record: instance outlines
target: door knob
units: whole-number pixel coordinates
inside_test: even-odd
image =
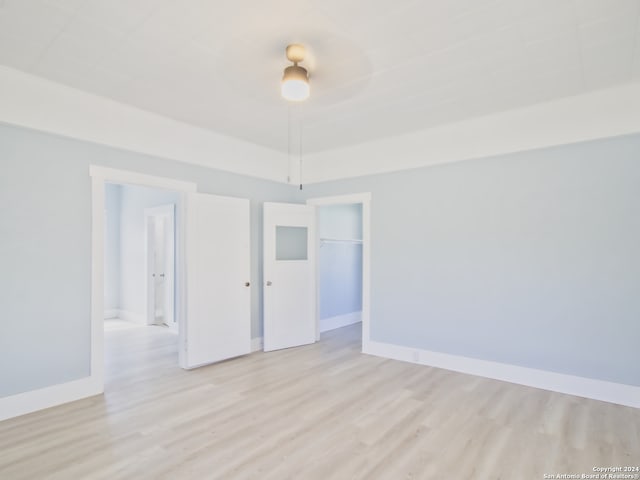
[[[250,282],[245,282],[244,285],[245,287],[249,287],[250,286]]]
[[[267,286],[271,286],[272,284],[272,282],[271,281],[267,281],[266,284]]]

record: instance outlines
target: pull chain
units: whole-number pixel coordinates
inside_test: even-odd
[[[304,116],[300,115],[299,136],[299,179],[300,183],[299,188],[301,192],[303,190],[302,177],[302,144],[303,132],[302,134],[303,128],[303,120],[302,122],[303,117]]]
[[[292,112],[293,107],[300,109],[299,105],[295,107],[289,106],[287,108],[287,119],[288,123],[287,128],[287,151],[288,171],[287,182],[292,184],[292,142],[294,133],[292,131],[294,127],[292,123],[297,122],[298,132],[298,145],[299,189],[303,190],[302,175],[302,169],[303,165],[302,152],[303,127],[302,114],[299,110],[295,111],[295,117]]]
[[[287,155],[288,171],[287,182],[290,183],[291,181],[291,173],[292,175],[291,166],[291,107],[287,105]]]

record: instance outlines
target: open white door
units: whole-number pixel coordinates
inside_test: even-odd
[[[175,205],[171,204],[145,209],[145,224],[147,256],[146,260],[147,282],[147,325],[167,325],[174,333],[178,333],[178,325],[175,315]]]
[[[243,199],[191,193],[188,199],[187,225],[187,297],[185,330],[186,350],[180,365],[186,368],[191,368],[250,353],[251,347],[250,316],[250,203],[248,199]]]
[[[313,343],[316,339],[315,309],[316,295],[315,280],[315,206],[275,203],[264,203],[264,350],[269,351]]]

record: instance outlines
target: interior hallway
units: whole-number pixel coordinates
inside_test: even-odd
[[[323,334],[323,341],[309,346],[268,353],[261,352],[192,371],[180,370],[177,361],[177,336],[160,327],[109,328],[106,333],[107,381],[105,394],[0,423],[0,478],[7,479],[242,479],[347,479],[458,478],[491,479],[504,478],[541,479],[544,473],[590,473],[595,465],[637,465],[640,458],[640,410],[366,355],[360,354],[360,323]]]

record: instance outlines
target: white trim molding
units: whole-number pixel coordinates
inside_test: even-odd
[[[316,206],[325,205],[355,204],[357,204],[371,201],[371,196],[372,196],[370,192],[364,192],[358,193],[341,195],[326,197],[322,197],[312,198],[307,200],[307,204],[316,205]]]
[[[169,178],[161,177],[134,172],[94,165],[90,165],[89,170],[90,177],[98,179],[104,182],[123,184],[130,184],[162,189],[184,192],[197,192],[197,184],[193,182],[182,181]]]
[[[5,66],[0,66],[0,122],[19,126],[150,155],[254,177],[287,183],[288,159],[285,153],[169,118],[100,96],[92,94]]]
[[[305,155],[305,183],[309,184],[345,178],[376,174],[481,158],[636,133],[640,132],[640,82],[620,86],[476,118],[349,146]]]
[[[104,320],[116,319],[133,323],[141,325],[148,325],[146,318],[144,314],[136,313],[131,311],[119,309],[104,309]]]
[[[436,352],[374,341],[370,341],[362,351],[371,355],[439,368],[532,387],[631,407],[640,408],[640,386],[634,386],[541,370],[507,364]]]
[[[0,421],[30,413],[88,397],[98,395],[103,393],[103,384],[92,376],[69,382],[22,393],[6,397],[0,398]]]
[[[251,353],[264,350],[263,349],[263,337],[257,337],[251,339]]]
[[[118,310],[117,318],[121,320],[133,323],[140,325],[147,325],[147,320],[144,314],[142,314],[126,310]]]
[[[319,329],[321,333],[351,325],[358,323],[362,321],[362,312],[360,311],[353,312],[327,318],[321,318],[319,321]]]

